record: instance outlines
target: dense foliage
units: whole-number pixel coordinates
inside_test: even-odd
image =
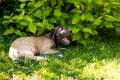
[[[9,15],[4,15],[4,19],[3,21],[6,26],[7,24],[7,26],[4,30],[3,35],[15,34],[19,36],[25,36],[29,33],[32,33],[32,35],[38,35],[36,36],[43,34],[46,30],[50,30],[52,28],[56,25],[62,25],[67,27],[71,29],[73,33],[71,39],[73,40],[71,41],[76,41],[83,44],[86,44],[87,39],[91,36],[99,35],[102,33],[107,33],[107,35],[113,34],[113,32],[112,33],[108,32],[110,31],[106,32],[108,29],[113,31],[118,34],[119,32],[120,34],[120,1],[118,0],[20,0],[18,1],[14,1],[14,3],[13,4],[7,3],[7,5],[12,6],[12,11],[7,14]],[[7,0],[10,2],[13,2],[11,1]]]

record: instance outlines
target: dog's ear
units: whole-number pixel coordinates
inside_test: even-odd
[[[55,29],[51,29],[50,33],[53,34],[57,31]]]
[[[51,33],[51,37],[53,40],[57,31],[55,30],[57,29],[52,29],[50,32]]]

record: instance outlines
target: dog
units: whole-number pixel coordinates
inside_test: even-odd
[[[67,37],[68,36],[71,34],[71,30],[70,30],[65,27],[61,26],[58,26],[56,27],[52,29],[51,29],[49,33],[43,36],[39,37],[22,37],[18,38],[12,42],[12,43],[9,49],[9,56],[12,60],[13,61],[17,62],[21,64],[25,64],[20,60],[21,57],[25,57],[25,58],[39,61],[42,60],[48,60],[50,59],[45,57],[39,56],[35,56],[36,53],[45,54],[53,54],[60,57],[64,57],[63,56],[58,50],[53,50],[52,48],[56,46],[56,47],[60,45],[61,43],[66,45],[70,44],[70,42]]]

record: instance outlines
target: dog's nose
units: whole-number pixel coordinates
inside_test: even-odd
[[[64,45],[69,45],[70,43],[70,41],[68,41],[64,43],[66,44]]]
[[[72,33],[72,30],[70,30],[70,33]]]

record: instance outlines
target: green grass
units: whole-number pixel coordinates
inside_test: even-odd
[[[25,61],[25,65],[23,66],[21,66],[18,64],[13,63],[8,57],[8,46],[9,46],[11,42],[8,45],[6,41],[5,44],[1,42],[0,43],[0,80],[120,80],[120,44],[119,40],[115,40],[117,41],[101,41],[103,42],[97,41],[89,41],[89,43],[85,46],[80,45],[76,45],[68,46],[68,51],[61,51],[61,53],[65,56],[62,58],[58,58],[52,55],[48,55],[48,56],[50,59],[50,61],[49,62],[45,61],[37,61],[23,60]]]

